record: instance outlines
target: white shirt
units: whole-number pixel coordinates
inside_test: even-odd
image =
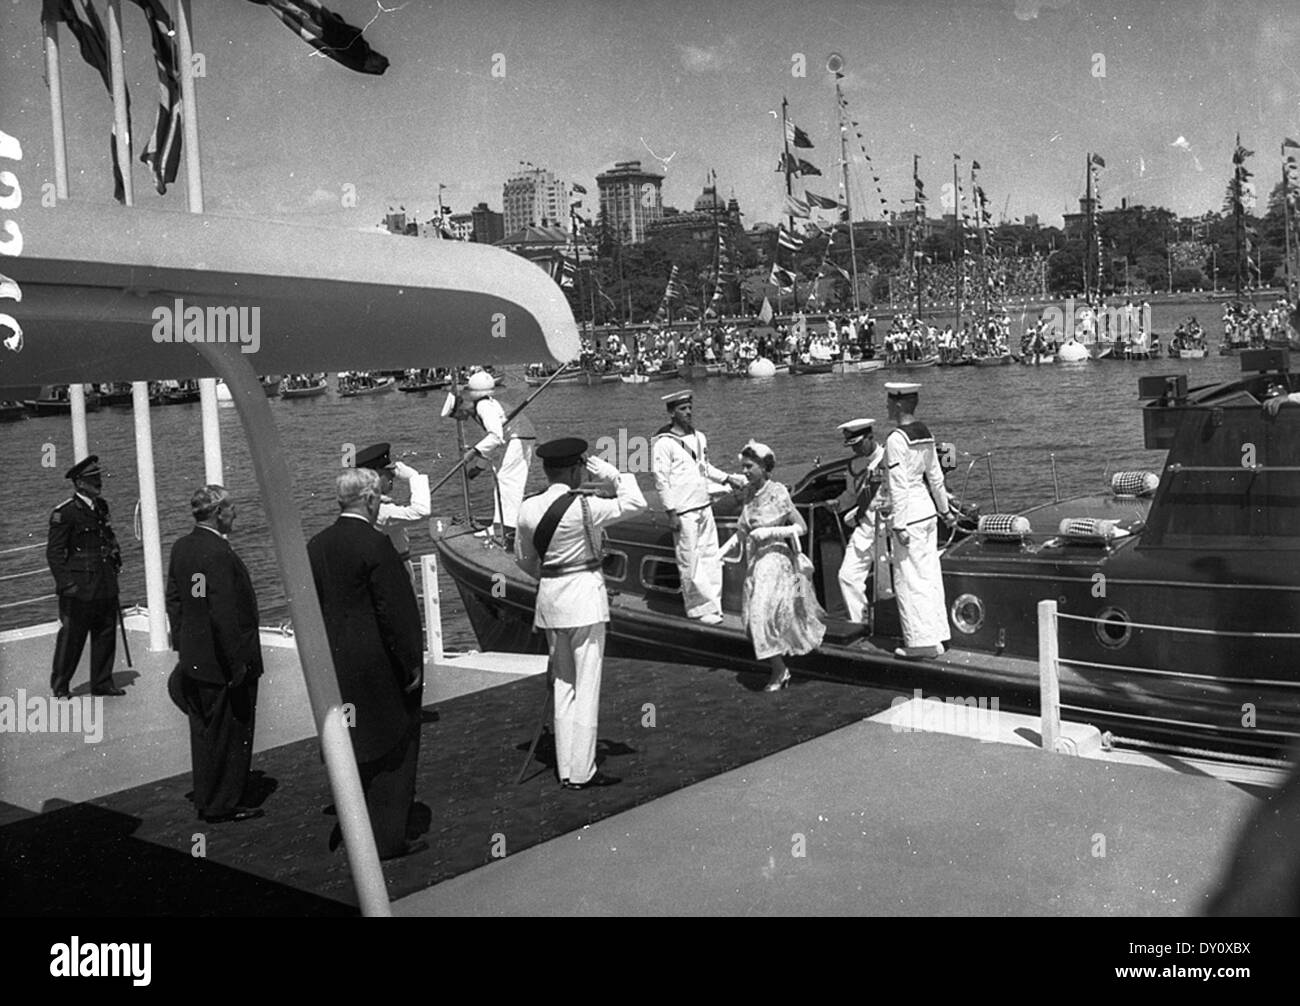
[[[655,436],[652,449],[652,466],[656,489],[665,509],[679,513],[700,508],[711,503],[709,480],[726,484],[728,475],[707,461],[707,439],[702,432],[696,431],[682,436],[672,433],[662,433]]]
[[[893,508],[891,526],[897,530],[949,511],[950,505],[933,438],[923,424],[913,423],[891,432],[886,440],[885,449],[890,504]]]
[[[389,535],[393,545],[400,556],[406,557],[411,552],[407,527],[428,518],[431,513],[431,499],[428,475],[416,473],[410,480],[410,503],[405,506],[397,505],[387,496],[382,497],[375,526]]]
[[[508,440],[514,438],[533,439],[533,430],[528,420],[520,415],[507,426],[505,409],[495,398],[485,397],[475,403],[475,413],[487,434],[473,447],[479,454],[485,456],[498,449],[505,446]]]
[[[519,509],[515,551],[517,564],[532,577],[539,577],[543,558],[549,566],[573,567],[601,557],[602,527],[627,518],[647,507],[634,475],[623,472],[615,483],[616,497],[610,500],[587,494],[571,504],[559,521],[545,556],[538,556],[533,539],[537,526],[554,501],[570,491],[567,486],[554,482],[543,492],[524,499]],[[579,571],[539,579],[534,626],[543,629],[571,628],[607,622],[609,618],[608,599],[601,569]]]

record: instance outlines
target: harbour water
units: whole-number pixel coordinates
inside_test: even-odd
[[[969,457],[992,452],[999,509],[1012,511],[1052,497],[1051,455],[1055,453],[1061,494],[1095,491],[1115,469],[1162,467],[1163,453],[1143,449],[1137,382],[1142,375],[1186,372],[1193,387],[1238,373],[1239,358],[1214,356],[1192,361],[1097,362],[1069,365],[944,368],[746,380],[716,378],[696,383],[696,417],[715,464],[732,470],[738,451],[750,437],[770,444],[777,456],[775,477],[791,485],[815,462],[842,455],[836,423],[866,415],[885,421],[884,381],[904,378],[923,382],[920,416],[941,440],[952,441],[959,452],[959,469],[949,477],[950,488],[962,493]],[[394,454],[437,481],[459,457],[454,423],[438,418],[443,393],[408,395],[394,392],[372,398],[271,399],[296,490],[304,530],[310,537],[334,518],[332,479],[348,447],[390,440]],[[45,543],[49,509],[69,494],[63,472],[72,464],[71,427],[66,417],[30,419],[0,426],[0,463],[5,473],[7,505],[0,510],[0,550]],[[541,440],[567,435],[629,443],[652,434],[665,419],[659,396],[677,385],[668,382],[645,385],[551,386],[527,409]],[[145,603],[142,550],[132,521],[137,497],[132,411],[113,407],[88,416],[90,447],[106,470],[104,490],[123,549],[122,602]],[[242,430],[232,407],[220,409],[227,486],[235,492],[239,510],[232,541],[251,571],[265,624],[278,624],[288,616]],[[172,542],[192,526],[187,498],[203,479],[199,406],[185,405],[151,409],[164,560]],[[443,577],[444,626],[450,646],[474,644],[453,585]],[[1219,304],[1169,304],[1169,320],[1157,306],[1157,331],[1167,336],[1177,318],[1195,312],[1217,340]],[[47,572],[0,582],[1,603],[53,592]],[[54,619],[56,604],[52,601],[0,609],[0,629]],[[434,517],[449,521],[464,513],[461,479],[453,478],[433,498]],[[0,555],[0,575],[45,566],[42,550]],[[988,471],[982,463],[973,470],[965,496],[992,511]],[[489,475],[471,481],[471,501],[477,516],[491,516]],[[521,368],[511,368],[501,398],[509,409],[526,395]],[[422,528],[412,535],[415,554],[432,551],[432,537]],[[540,467],[534,464],[531,484],[543,484]],[[639,475],[645,488],[653,486],[649,474]]]

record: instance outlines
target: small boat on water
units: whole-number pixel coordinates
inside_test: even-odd
[[[323,396],[328,392],[328,382],[325,374],[295,374],[286,378],[281,387],[281,399],[302,399]]]
[[[399,391],[406,393],[426,393],[445,389],[450,385],[451,381],[450,375],[441,368],[431,370],[415,370],[407,371],[405,376],[397,385]]]
[[[9,400],[0,401],[0,422],[15,421],[23,418],[26,414],[26,408],[22,402]]]
[[[1066,342],[1059,346],[1056,352],[1056,360],[1062,363],[1080,363],[1089,361],[1091,356],[1086,346],[1071,337]]]
[[[282,391],[282,379],[277,375],[259,377],[259,381],[265,394],[269,398],[277,397],[281,395]]]
[[[939,361],[939,356],[937,354],[917,359],[907,360],[901,360],[886,364],[886,366],[895,369],[917,369],[935,366]]]
[[[855,360],[842,360],[834,363],[834,371],[840,373],[869,373],[882,369],[885,361],[877,359],[857,359]]]
[[[371,396],[388,393],[394,390],[397,381],[392,377],[376,378],[366,373],[347,375],[339,380],[339,396],[349,398]]]
[[[973,360],[974,365],[978,367],[1003,366],[1010,365],[1012,361],[1012,357],[1010,353],[1005,354],[979,357],[975,357]]]
[[[197,380],[185,380],[183,381],[163,381],[162,399],[164,405],[190,404],[200,400],[200,389]]]
[[[828,374],[833,372],[835,364],[829,360],[804,362],[795,357],[790,357],[788,365],[788,372],[792,375]]]
[[[1206,351],[1204,347],[1189,347],[1179,348],[1171,347],[1168,354],[1169,359],[1204,359],[1206,356]]]
[[[35,416],[66,415],[71,413],[71,403],[67,385],[43,387],[38,398],[24,401],[24,405],[27,411]],[[98,411],[101,404],[100,394],[92,390],[87,390],[84,396],[86,412]]]
[[[1271,418],[1259,404],[1275,392],[1300,386],[1300,379],[1283,371],[1246,373],[1238,380],[1188,390],[1185,376],[1140,379],[1146,448],[1168,450],[1163,472],[1119,472],[1104,492],[1057,500],[1016,513],[979,515],[967,499],[961,523],[943,551],[942,566],[951,637],[949,652],[925,662],[904,661],[893,653],[900,634],[889,556],[878,554],[871,598],[872,626],[847,621],[837,575],[850,533],[829,503],[853,484],[856,458],[843,458],[817,467],[791,485],[792,500],[809,528],[801,546],[813,562],[812,583],[828,615],[825,640],[813,653],[787,661],[797,674],[878,686],[898,683],[1000,696],[1001,709],[1036,712],[1039,704],[1039,601],[1057,603],[1061,701],[1071,718],[1166,751],[1208,750],[1244,760],[1279,757],[1300,735],[1300,538],[1300,510],[1289,504],[1300,478],[1300,408],[1287,407]],[[610,590],[608,654],[759,670],[741,616],[744,563],[730,558],[723,563],[723,623],[707,627],[682,612],[672,529],[654,492],[646,491],[649,510],[606,531],[604,574]],[[544,653],[546,641],[532,629],[537,583],[518,569],[512,555],[462,530],[436,540],[442,566],[456,583],[482,648]],[[721,538],[728,538],[739,516],[739,500],[727,495],[713,504]],[[1239,453],[1244,442],[1258,447],[1254,467],[1243,476]],[[1243,703],[1253,710],[1249,725],[1242,720]]]
[[[101,405],[107,407],[130,407],[133,403],[133,392],[130,383],[119,382],[115,383],[103,384],[99,386],[99,392]]]

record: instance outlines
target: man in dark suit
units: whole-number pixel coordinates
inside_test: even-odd
[[[200,818],[209,822],[237,821],[263,816],[262,809],[242,806],[252,756],[258,678],[262,673],[258,608],[249,573],[227,540],[237,512],[227,490],[216,484],[196,489],[190,501],[196,527],[173,545],[170,558],[166,600],[173,647],[180,657],[168,685],[172,700],[189,716],[195,803]]]
[[[373,527],[381,502],[380,478],[372,469],[346,469],[337,480],[337,496],[341,514],[336,523],[312,538],[308,551],[343,701],[353,709],[352,740],[379,856],[386,860],[428,849],[428,842],[407,840],[407,819],[413,804],[418,753],[423,672],[423,650],[420,614],[409,575],[387,535]]]
[[[108,504],[102,497],[102,476],[97,456],[92,454],[68,470],[65,477],[72,481],[76,492],[51,512],[46,556],[58,593],[60,626],[53,659],[51,686],[54,697],[69,697],[71,683],[89,634],[91,641],[90,676],[93,695],[122,696],[126,692],[114,685],[112,676],[118,620],[118,572],[121,566],[121,552],[110,522]]]

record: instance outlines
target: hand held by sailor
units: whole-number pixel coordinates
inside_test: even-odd
[[[586,464],[587,471],[596,478],[608,481],[615,481],[620,477],[621,473],[619,469],[609,462],[602,458],[594,456],[588,458]]]
[[[1288,394],[1280,394],[1266,400],[1264,404],[1265,411],[1271,416],[1276,416],[1282,405],[1286,404],[1292,400],[1292,396]]]
[[[462,464],[469,465],[473,464],[474,460],[481,456],[475,448],[468,448],[462,456],[461,460]]]
[[[400,461],[397,461],[394,466],[393,473],[396,478],[402,481],[409,481],[419,473],[416,470]]]
[[[909,532],[904,528],[897,528],[895,531],[896,539],[899,545],[905,548],[909,545],[910,537]]]

